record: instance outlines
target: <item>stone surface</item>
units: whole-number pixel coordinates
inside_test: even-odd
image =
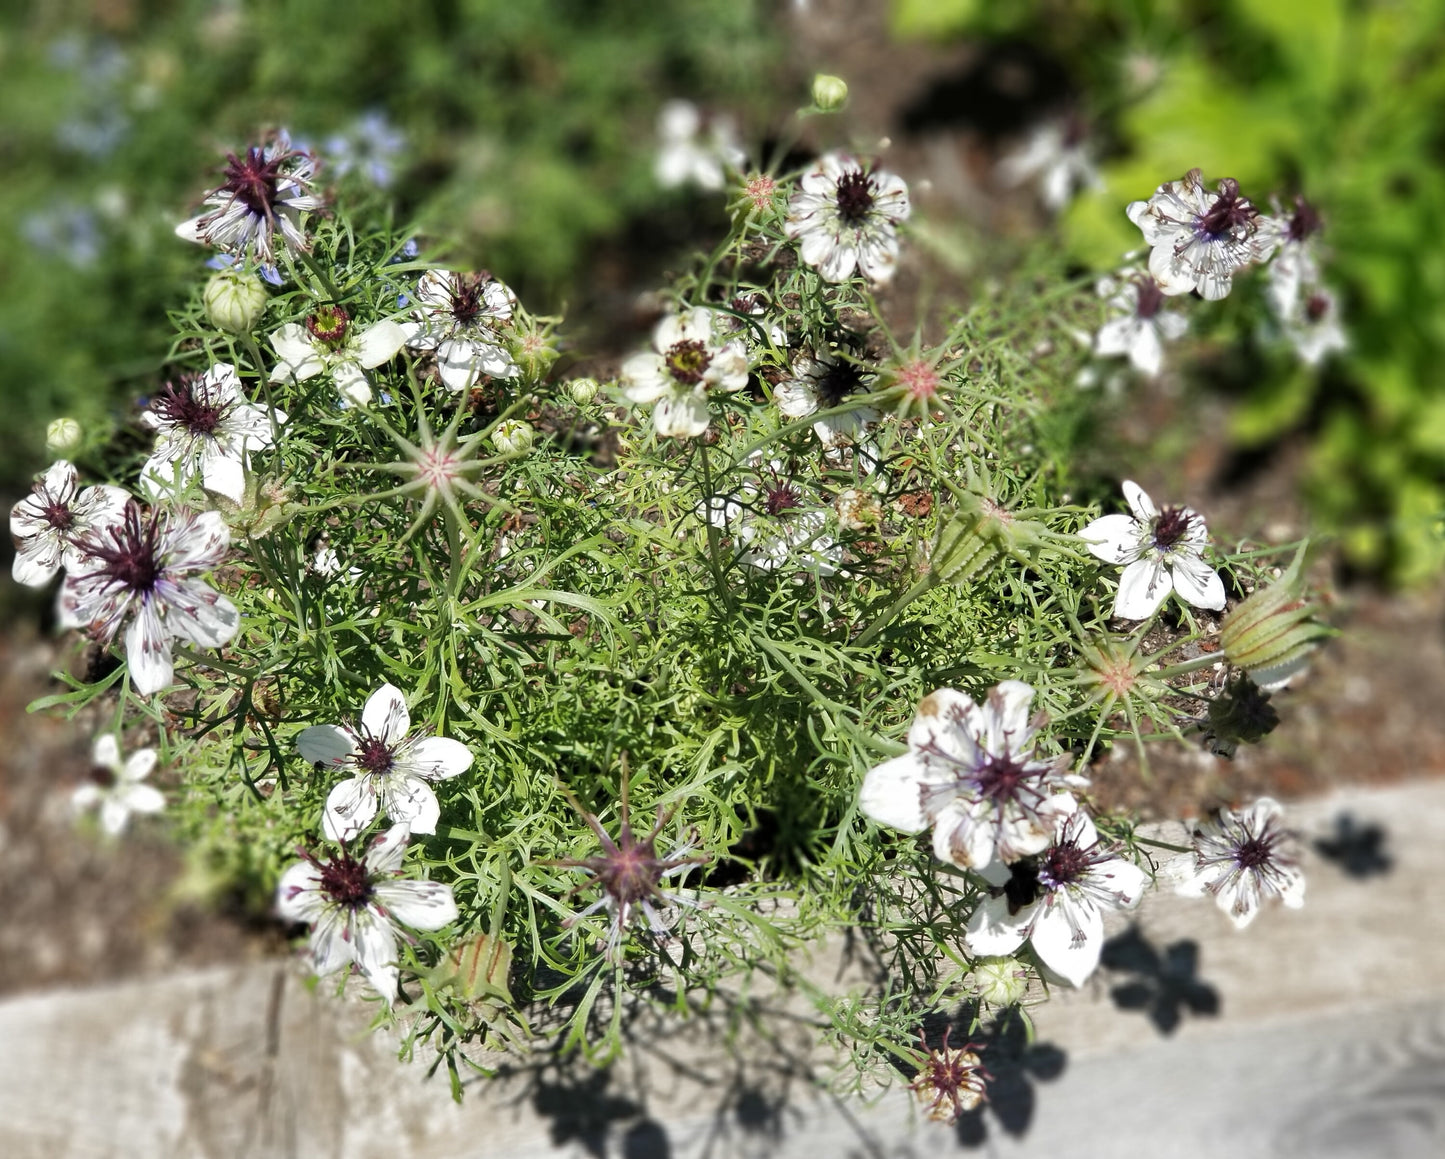
[[[1058,995],[1036,1012],[1037,1040],[1000,1043],[986,1060],[997,1076],[991,1106],[952,1129],[924,1122],[898,1087],[868,1105],[831,1098],[807,1018],[780,1018],[778,1035],[739,1034],[737,1050],[724,1050],[725,1013],[643,1033],[628,1059],[605,1070],[554,1061],[491,1081],[469,1081],[464,1103],[453,1103],[444,1075],[425,1079],[425,1064],[398,1065],[394,1039],[368,1031],[364,1005],[336,1002],[325,985],[312,991],[290,961],[193,972],[162,981],[17,998],[0,1005],[0,1156],[10,1159],[372,1158],[480,1159],[493,1156],[918,1156],[956,1153],[1007,1156],[1363,1157],[1436,1159],[1445,1152],[1445,984],[1438,966],[1445,948],[1445,783],[1425,782],[1376,792],[1341,794],[1294,809],[1291,821],[1307,834],[1344,835],[1331,860],[1310,854],[1308,902],[1302,911],[1271,910],[1239,934],[1210,903],[1155,895],[1141,909],[1137,929],[1113,941],[1105,968],[1083,991]]]

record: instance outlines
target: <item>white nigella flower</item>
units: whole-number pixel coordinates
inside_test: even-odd
[[[1023,145],[999,161],[998,172],[1004,186],[1015,187],[1036,180],[1042,201],[1050,211],[1057,213],[1064,209],[1078,189],[1102,189],[1103,183],[1094,164],[1083,120],[1075,115],[1042,123],[1035,127]]]
[[[326,142],[326,154],[332,170],[340,177],[356,170],[378,188],[387,189],[393,181],[396,161],[406,148],[406,135],[390,123],[383,112],[373,110],[362,115],[343,133],[332,135]]]
[[[709,516],[711,523],[736,537],[741,562],[768,572],[792,565],[826,577],[838,571],[832,556],[838,546],[832,538],[823,534],[827,521],[826,512],[813,505],[802,488],[786,476],[783,463],[774,460],[764,468],[759,457],[757,482],[747,481],[730,497],[714,497]]]
[[[179,237],[228,252],[244,259],[252,258],[267,266],[275,263],[275,235],[278,230],[285,247],[300,252],[310,248],[299,226],[300,213],[321,208],[324,200],[312,192],[316,161],[309,153],[292,148],[289,136],[282,130],[268,145],[249,147],[244,156],[229,155],[222,185],[205,195],[206,212],[175,227]]]
[[[1278,230],[1246,199],[1240,196],[1237,180],[1221,180],[1216,193],[1205,189],[1200,170],[1194,169],[1179,181],[1163,183],[1149,200],[1131,202],[1126,210],[1129,220],[1139,227],[1151,249],[1149,269],[1165,295],[1175,295],[1197,290],[1208,301],[1228,296],[1235,270],[1266,259],[1278,241]]]
[[[935,856],[967,869],[980,869],[995,861],[1011,862],[1040,852],[1048,845],[1059,817],[1073,813],[1078,805],[1069,789],[1087,784],[1083,778],[1064,774],[1058,761],[1032,759],[1032,744],[1039,722],[1028,717],[1034,689],[1011,679],[991,690],[983,708],[953,688],[939,689],[923,699],[907,735],[908,752],[868,771],[860,795],[860,809],[877,822],[915,834],[932,824]]]
[[[850,155],[830,152],[822,157],[802,176],[789,204],[784,232],[799,243],[803,262],[818,269],[825,280],[838,283],[853,276],[855,269],[871,282],[884,283],[892,277],[899,253],[895,226],[910,215],[909,191],[901,178],[882,170],[872,169]]]
[[[1027,940],[1042,963],[1076,987],[1081,985],[1098,965],[1104,939],[1103,912],[1137,906],[1148,880],[1143,870],[1100,843],[1093,821],[1081,810],[1060,819],[1052,844],[1038,855],[1006,867],[996,863],[984,875],[995,888],[967,922],[965,944],[971,954],[992,956],[1012,954]]]
[[[357,333],[353,331],[348,313],[339,305],[325,304],[307,317],[304,325],[288,322],[272,334],[270,340],[279,359],[270,376],[272,382],[304,381],[322,373],[330,374],[341,397],[354,405],[368,405],[373,394],[365,371],[384,364],[392,359],[407,341],[407,332],[401,324],[385,319]]]
[[[839,354],[826,351],[813,356],[802,354],[793,359],[792,377],[779,382],[774,390],[774,400],[783,414],[790,419],[797,419],[847,406],[854,397],[873,393],[878,376]],[[872,406],[854,406],[835,414],[827,414],[813,422],[814,432],[825,447],[856,444],[867,426],[880,420],[880,413]]]
[[[123,832],[132,813],[154,814],[164,809],[165,797],[154,787],[142,783],[155,766],[157,755],[153,748],[139,749],[123,762],[115,735],[105,734],[97,739],[93,747],[91,779],[76,789],[71,798],[73,807],[78,811],[87,811],[99,805],[102,828],[113,837]]]
[[[265,408],[246,402],[235,367],[225,362],[211,366],[203,375],[164,385],[141,417],[142,423],[158,433],[155,449],[141,471],[140,486],[152,500],[169,497],[199,473],[204,488],[240,504],[245,495],[245,476],[251,450],[270,448],[273,441],[272,425]],[[274,411],[276,424],[285,423],[285,413]]]
[[[360,862],[344,853],[325,862],[303,851],[304,860],[289,867],[282,875],[277,890],[277,911],[284,920],[311,923],[310,947],[317,975],[325,976],[355,964],[389,1006],[398,990],[397,937],[399,924],[423,931],[435,931],[458,919],[458,910],[450,886],[431,881],[397,880],[410,834],[406,826],[398,824],[374,839]]]
[[[1278,239],[1278,249],[1268,265],[1265,275],[1265,296],[1276,317],[1283,322],[1295,317],[1302,289],[1319,285],[1321,277],[1316,250],[1316,240],[1323,227],[1320,216],[1313,206],[1302,197],[1296,196],[1294,210],[1286,216],[1275,206],[1276,214],[1268,220]]]
[[[1192,606],[1221,611],[1227,600],[1221,579],[1203,558],[1209,538],[1204,518],[1190,508],[1167,506],[1160,512],[1149,497],[1134,481],[1126,480],[1121,484],[1132,514],[1109,514],[1094,520],[1078,533],[1094,556],[1123,567],[1112,615],[1140,621],[1154,614],[1172,590]]]
[[[36,483],[30,495],[12,507],[9,526],[16,545],[11,574],[16,582],[35,587],[45,586],[62,567],[72,571],[84,561],[75,542],[87,532],[121,520],[130,496],[120,488],[105,484],[79,489],[77,471],[69,461],[57,460]]]
[[[1332,352],[1345,350],[1349,343],[1339,320],[1338,304],[1334,294],[1324,286],[1304,286],[1301,295],[1297,298],[1294,312],[1281,319],[1282,330],[1304,363],[1310,366],[1317,366]]]
[[[454,393],[472,388],[482,374],[500,378],[518,378],[521,372],[512,357],[503,332],[513,315],[518,300],[510,288],[484,271],[473,274],[429,269],[419,278],[415,297],[420,308],[414,321],[406,325],[407,347],[434,352],[442,382]]]
[[[733,123],[728,117],[708,117],[704,134],[704,118],[697,106],[683,99],[666,102],[659,114],[657,126],[659,146],[655,164],[656,179],[663,186],[669,188],[691,183],[705,190],[715,191],[724,188],[729,170],[740,170],[747,162],[746,154],[737,144]]]
[[[711,417],[708,401],[709,391],[734,392],[746,386],[749,374],[748,356],[742,339],[720,341],[715,333],[713,312],[703,307],[697,307],[662,318],[653,332],[654,351],[635,354],[622,365],[620,383],[623,396],[635,404],[654,404],[653,420],[658,436],[688,438],[705,433]]]
[[[1237,928],[1243,928],[1252,922],[1263,900],[1277,896],[1288,908],[1302,907],[1306,882],[1298,862],[1298,850],[1293,833],[1281,827],[1282,809],[1275,800],[1262,797],[1238,812],[1222,808],[1215,819],[1198,824],[1193,837],[1194,852],[1176,858],[1164,867],[1164,875],[1176,881],[1176,892],[1186,896],[1213,895],[1220,909],[1226,913]]]
[[[387,682],[367,699],[359,727],[322,725],[308,727],[297,736],[297,746],[304,760],[335,770],[354,770],[355,775],[335,786],[328,797],[322,826],[327,837],[338,842],[350,840],[369,824],[380,809],[394,822],[420,833],[434,833],[440,813],[438,802],[428,782],[455,777],[471,767],[472,753],[458,741],[442,737],[407,736],[411,722],[403,695]]]
[[[68,572],[60,593],[59,618],[63,627],[88,627],[92,637],[107,645],[129,619],[125,643],[132,687],[144,696],[170,685],[173,675],[172,638],[216,649],[230,641],[240,627],[240,616],[231,601],[193,574],[212,570],[224,560],[231,536],[220,513],[211,511],[198,514],[181,508],[153,509],[146,515],[131,501],[118,522],[90,530],[75,543],[84,560]]]
[[[1163,309],[1165,295],[1151,274],[1137,271],[1116,277],[1104,277],[1097,283],[1097,291],[1116,315],[1101,326],[1093,342],[1094,353],[1102,357],[1125,355],[1136,369],[1149,376],[1157,375],[1162,367],[1164,344],[1182,336],[1189,327],[1184,314]]]

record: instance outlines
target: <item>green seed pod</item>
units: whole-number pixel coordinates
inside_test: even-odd
[[[207,283],[203,291],[203,304],[209,319],[217,328],[230,333],[243,334],[251,332],[260,321],[267,302],[267,292],[260,278],[254,274],[232,269],[218,271]]]
[[[815,75],[811,88],[811,96],[815,107],[822,112],[833,112],[843,107],[848,97],[848,86],[842,78],[834,75],[820,73]]]
[[[1321,639],[1333,635],[1334,630],[1314,619],[1318,607],[1308,601],[1302,573],[1304,550],[1302,546],[1287,571],[1271,586],[1259,589],[1226,616],[1221,628],[1221,639],[1226,659],[1235,667],[1249,673],[1256,683],[1265,686],[1281,681],[1300,668]]]

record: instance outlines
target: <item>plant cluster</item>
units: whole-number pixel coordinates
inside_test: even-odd
[[[1218,745],[1259,738],[1267,692],[1299,666],[1320,635],[1296,564],[1270,584],[1270,551],[1212,544],[1203,516],[1124,483],[1128,514],[1072,503],[1068,461],[1047,433],[1051,398],[1084,356],[1061,336],[1093,307],[1090,286],[1055,275],[951,317],[942,342],[900,341],[879,308],[912,210],[905,181],[872,158],[834,151],[797,172],[727,169],[732,223],[719,245],[667,290],[651,339],[605,383],[559,373],[561,319],[538,316],[499,278],[441,265],[372,203],[328,194],[316,158],[280,133],[231,155],[202,212],[176,231],[227,260],[172,318],[174,337],[134,438],[111,443],[90,467],[108,480],[82,490],[75,466],[57,462],[13,513],[17,580],[43,585],[62,569],[61,622],[89,633],[86,670],[40,704],[101,722],[100,777],[77,804],[106,800],[108,830],[157,805],[145,775],[159,767],[174,832],[289,921],[304,925],[315,973],[364,978],[379,1015],[438,1048],[457,1082],[483,1046],[556,1046],[607,1059],[621,1048],[628,1011],[653,1004],[685,1017],[707,1001],[745,1002],[754,975],[801,988],[855,1063],[848,1084],[904,1068],[934,1117],[957,1115],[983,1098],[988,1074],[973,1045],[916,1049],[924,1017],[971,996],[1010,1008],[1055,982],[1081,983],[1098,964],[1105,912],[1134,906],[1159,868],[1131,820],[1091,808],[1087,765],[1101,743],[1212,736]],[[1270,256],[1280,232],[1225,180],[1211,191],[1194,172],[1130,209],[1156,256],[1128,276],[1166,296],[1227,294],[1232,274]],[[1296,903],[1303,885],[1272,801],[1207,822],[1170,872],[1246,921],[1269,896]],[[842,929],[860,932],[876,974],[865,994],[831,995],[796,970],[796,949]]]

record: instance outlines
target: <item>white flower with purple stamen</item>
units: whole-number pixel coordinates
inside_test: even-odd
[[[746,153],[738,146],[733,122],[726,116],[705,117],[696,105],[683,99],[666,102],[659,114],[657,125],[659,147],[654,166],[656,179],[664,187],[670,188],[692,183],[705,190],[715,191],[723,188],[729,172],[740,170],[747,162]]]
[[[1306,883],[1299,864],[1295,835],[1280,825],[1283,813],[1279,804],[1271,798],[1260,798],[1239,812],[1221,808],[1216,818],[1196,826],[1192,851],[1166,864],[1164,874],[1176,882],[1176,892],[1186,896],[1212,895],[1237,928],[1244,928],[1254,919],[1263,900],[1277,896],[1288,908],[1302,907]]]
[[[395,357],[407,340],[407,330],[395,321],[384,319],[359,332],[353,330],[348,312],[336,304],[324,304],[307,317],[304,324],[286,323],[270,336],[270,341],[279,359],[270,376],[272,382],[304,381],[323,373],[329,374],[337,390],[347,402],[361,406],[369,404],[372,397],[371,387],[365,371],[381,366]]]
[[[1006,187],[1016,187],[1031,181],[1036,182],[1042,202],[1051,212],[1063,211],[1078,189],[1102,189],[1104,184],[1096,168],[1083,119],[1074,115],[1042,123],[1033,129],[1022,146],[1002,159],[998,166],[998,175]]]
[[[1078,806],[1070,790],[1088,784],[1083,778],[1063,773],[1060,760],[1038,760],[1032,756],[1033,740],[1042,722],[1028,715],[1034,689],[1021,682],[1008,679],[993,689],[982,707],[954,688],[939,689],[923,699],[907,735],[908,752],[868,771],[861,789],[860,808],[875,821],[914,834],[932,825],[935,856],[966,869],[979,869],[995,861],[1010,862],[1042,851],[1048,844],[1060,817],[1073,813]]]
[[[998,956],[1012,954],[1028,941],[1042,963],[1077,988],[1098,966],[1104,939],[1103,916],[1105,911],[1131,909],[1138,904],[1148,879],[1140,868],[1100,842],[1093,821],[1081,810],[1061,819],[1052,843],[1038,855],[1006,866],[996,862],[982,873],[994,888],[967,922],[965,944],[971,955]]]
[[[816,268],[828,282],[842,282],[858,272],[870,281],[881,284],[892,278],[898,257],[897,223],[908,218],[911,209],[907,187],[901,178],[842,153],[829,153],[818,159],[814,166],[802,175],[791,198],[784,227],[787,235],[799,243],[802,261]]]
[[[1317,366],[1331,353],[1347,349],[1349,344],[1339,318],[1338,302],[1333,292],[1321,285],[1303,287],[1293,312],[1281,319],[1282,330],[1302,361],[1309,366]]]
[[[114,734],[104,734],[94,743],[90,781],[76,788],[71,797],[72,807],[79,813],[99,806],[102,828],[112,836],[118,836],[125,828],[132,813],[153,814],[164,810],[165,799],[158,789],[142,783],[156,765],[157,753],[152,747],[138,750],[122,761],[119,745]]]
[[[387,682],[367,699],[359,727],[322,725],[308,727],[297,736],[297,746],[303,758],[332,770],[354,770],[355,776],[336,785],[327,798],[322,829],[330,840],[347,841],[362,831],[381,810],[393,821],[420,833],[434,833],[440,814],[438,801],[428,782],[454,777],[466,771],[474,760],[471,752],[458,741],[442,737],[408,736],[411,722],[405,700],[399,690]]]
[[[234,365],[218,362],[199,377],[163,385],[141,417],[142,423],[158,433],[155,449],[141,471],[140,485],[152,500],[172,496],[198,474],[204,488],[240,504],[245,494],[245,476],[251,451],[271,447],[273,440],[272,422],[265,408],[246,402]],[[273,411],[276,425],[286,422],[284,412]]]
[[[1267,267],[1265,275],[1265,297],[1278,319],[1285,320],[1295,316],[1302,290],[1320,284],[1321,276],[1316,250],[1316,239],[1323,228],[1322,219],[1313,206],[1302,197],[1296,196],[1294,210],[1285,216],[1275,204],[1276,214],[1267,221],[1278,239],[1278,249]]]
[[[474,274],[428,269],[418,280],[415,296],[419,309],[414,321],[405,324],[407,347],[434,352],[441,381],[454,393],[472,388],[483,374],[496,378],[517,378],[521,373],[508,348],[504,332],[517,306],[516,294],[502,282],[494,279],[485,270]]]
[[[782,414],[789,419],[801,419],[817,413],[843,408],[839,413],[825,414],[813,423],[813,431],[826,448],[857,443],[868,426],[880,420],[880,413],[872,406],[849,406],[850,400],[874,392],[878,375],[862,368],[857,362],[828,350],[816,355],[800,354],[792,361],[792,377],[779,382],[774,390],[774,400]]]
[[[1267,258],[1278,241],[1278,232],[1239,191],[1238,182],[1230,178],[1220,182],[1216,193],[1205,188],[1200,170],[1194,169],[1179,181],[1162,184],[1151,198],[1130,203],[1126,210],[1129,220],[1142,230],[1145,242],[1152,247],[1148,267],[1165,295],[1184,294],[1196,289],[1206,300],[1217,300],[1229,295],[1234,271]]]
[[[300,849],[305,860],[288,867],[278,883],[276,907],[283,920],[311,923],[310,946],[315,972],[322,977],[355,964],[389,1006],[398,990],[397,941],[400,924],[422,931],[435,931],[458,919],[458,910],[450,886],[432,881],[397,880],[410,834],[405,825],[398,825],[374,839],[360,862],[344,853],[325,862]]]
[[[229,154],[222,185],[206,194],[206,212],[175,227],[177,236],[267,265],[275,262],[275,236],[279,231],[283,246],[293,251],[308,251],[309,245],[299,226],[300,214],[321,208],[324,200],[312,192],[316,161],[309,153],[292,148],[289,136],[283,129],[268,145],[248,147],[244,155]]]
[[[79,489],[77,471],[69,461],[57,460],[36,483],[31,494],[11,508],[10,527],[16,545],[11,574],[16,582],[35,587],[45,586],[62,567],[72,571],[84,561],[75,541],[90,531],[120,521],[130,497],[123,489],[105,484]]]
[[[726,340],[718,338],[713,312],[703,307],[694,307],[684,312],[663,317],[653,332],[654,351],[633,355],[623,364],[619,378],[622,395],[635,404],[653,404],[653,424],[659,436],[686,438],[704,434],[712,417],[707,400],[710,392],[734,393],[747,385],[750,367],[745,346],[740,338]]]
[[[1096,286],[1099,296],[1106,298],[1114,316],[1104,323],[1093,339],[1094,353],[1102,357],[1126,355],[1136,369],[1149,376],[1157,375],[1162,367],[1164,344],[1182,336],[1188,328],[1188,321],[1182,313],[1163,309],[1165,295],[1152,275],[1138,270],[1118,276],[1101,278]]]
[[[231,601],[194,575],[216,568],[225,558],[231,537],[221,514],[211,511],[198,514],[182,508],[156,508],[145,514],[131,501],[118,522],[93,529],[75,542],[84,560],[68,572],[59,597],[59,619],[63,627],[85,627],[101,644],[109,644],[128,620],[124,643],[132,687],[143,696],[155,693],[171,683],[173,674],[172,639],[177,639],[204,647],[219,648],[231,640],[240,627],[240,616]]]
[[[1109,514],[1094,520],[1078,533],[1093,555],[1108,562],[1123,566],[1112,614],[1120,618],[1142,620],[1154,614],[1173,590],[1189,604],[1203,609],[1222,610],[1227,600],[1222,580],[1203,558],[1208,545],[1208,533],[1204,518],[1190,508],[1170,506],[1158,510],[1148,495],[1133,481],[1126,480],[1121,484],[1132,514]]]
[[[786,471],[780,460],[764,464],[758,454],[751,465],[757,470],[757,481],[747,480],[732,495],[712,497],[708,519],[716,527],[735,536],[739,561],[766,572],[792,565],[824,577],[836,574],[837,543],[826,534],[827,514]]]

